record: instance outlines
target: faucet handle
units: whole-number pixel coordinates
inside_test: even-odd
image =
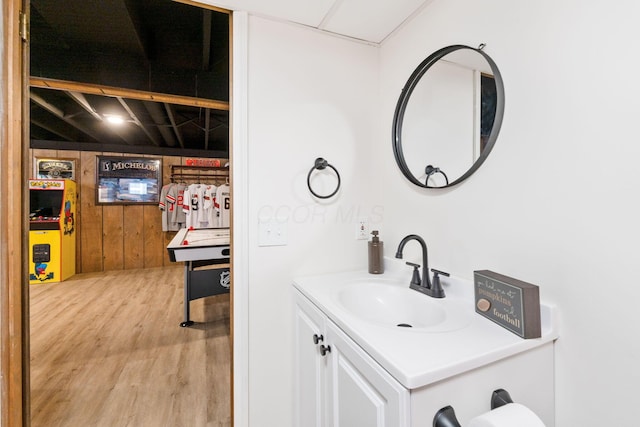
[[[432,268],[433,276],[431,290],[431,295],[436,298],[444,298],[445,294],[441,284],[439,275],[446,276],[444,277],[449,277],[450,275],[449,273]]]
[[[411,280],[410,285],[414,285],[421,286],[421,280],[419,271],[420,265],[410,262],[406,262],[406,264],[412,267],[413,267],[413,275]]]
[[[450,275],[449,273],[435,269],[432,268],[431,270],[434,274],[434,277],[437,277],[439,275],[446,276],[444,277],[449,277]]]

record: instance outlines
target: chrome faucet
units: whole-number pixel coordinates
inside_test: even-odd
[[[418,291],[435,298],[444,298],[445,294],[441,284],[439,275],[448,276],[450,274],[434,269],[430,269],[434,273],[433,278],[433,283],[429,278],[428,255],[427,247],[425,241],[418,235],[413,234],[407,236],[402,239],[398,247],[395,257],[399,259],[404,258],[402,253],[405,245],[411,240],[416,240],[420,245],[422,249],[422,280],[418,269],[420,265],[408,262],[406,264],[414,267],[412,279],[410,283],[410,288]]]

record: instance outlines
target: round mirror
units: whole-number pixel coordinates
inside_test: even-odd
[[[482,51],[483,45],[476,49],[465,45],[453,45],[438,50],[425,59],[410,76],[398,100],[393,121],[393,148],[396,161],[405,177],[415,185],[426,188],[443,188],[458,184],[474,173],[488,156],[495,143],[501,126],[504,109],[504,88],[500,72],[492,59]]]

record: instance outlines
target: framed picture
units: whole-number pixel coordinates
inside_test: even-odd
[[[34,176],[37,179],[68,179],[75,180],[75,174],[76,164],[74,159],[58,159],[36,158]]]
[[[97,156],[96,175],[96,204],[158,204],[160,191],[162,187],[162,164],[161,159],[140,157],[123,157]]]

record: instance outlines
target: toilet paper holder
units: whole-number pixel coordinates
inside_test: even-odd
[[[435,415],[433,421],[433,427],[462,427],[456,417],[455,412],[452,406],[447,406],[440,409]],[[506,390],[502,389],[498,389],[493,392],[491,398],[491,408],[492,410],[513,402],[512,398]]]

